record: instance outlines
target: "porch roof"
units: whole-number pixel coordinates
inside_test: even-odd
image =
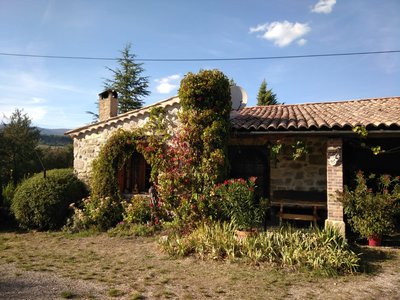
[[[400,97],[389,97],[385,98],[375,98],[334,102],[282,105],[246,107],[230,115],[233,128],[240,131],[284,131],[291,130],[295,131],[312,130],[347,130],[360,125],[364,126],[368,129],[400,129]]]

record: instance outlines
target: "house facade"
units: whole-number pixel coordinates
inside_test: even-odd
[[[337,200],[337,192],[343,191],[343,186],[350,183],[357,169],[375,173],[400,174],[400,121],[400,97],[389,97],[346,101],[289,105],[246,107],[231,112],[232,131],[230,141],[229,156],[232,178],[256,176],[259,195],[271,199],[276,206],[278,215],[282,218],[320,222],[337,227],[344,233],[345,226],[342,205]],[[74,169],[79,178],[88,182],[92,163],[109,137],[117,130],[121,128],[128,130],[144,126],[153,107],[160,106],[164,108],[173,126],[178,126],[177,112],[180,108],[178,97],[173,97],[140,109],[117,115],[117,94],[112,91],[107,91],[99,95],[100,122],[72,130],[66,133],[74,139]],[[119,175],[120,189],[131,193],[145,192],[149,167],[140,156],[136,156]],[[357,126],[361,126],[368,131],[368,137],[362,138],[352,130]],[[371,146],[381,146],[381,152],[377,155],[372,155]]]

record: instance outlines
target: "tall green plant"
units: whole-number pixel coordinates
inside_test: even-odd
[[[168,122],[165,111],[158,109],[152,110],[145,131],[148,136],[144,142],[138,144],[138,148],[152,167],[152,179],[156,186],[158,194],[163,205],[179,223],[189,227],[199,220],[215,215],[214,209],[210,194],[215,183],[225,178],[227,167],[227,148],[229,132],[229,115],[231,108],[229,80],[223,73],[217,70],[202,70],[198,74],[188,73],[182,81],[179,91],[180,104],[182,109],[179,115],[180,127],[176,129],[174,133],[168,132]]]
[[[222,207],[222,210],[226,216],[228,216],[232,223],[242,230],[247,230],[259,227],[261,224],[266,209],[256,201],[254,194],[255,182],[256,178],[252,176],[249,180],[239,179],[235,179],[225,180],[223,183],[216,186],[215,191],[216,195],[220,197],[220,203]]]
[[[361,171],[356,174],[356,186],[352,191],[346,186],[341,198],[349,223],[354,231],[358,232],[362,237],[367,238],[376,235],[381,235],[390,233],[394,228],[394,223],[396,215],[399,211],[400,207],[400,192],[399,177],[394,178],[388,175],[383,175],[378,178],[373,174],[367,177]]]

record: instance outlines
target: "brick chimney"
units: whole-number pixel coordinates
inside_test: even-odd
[[[116,91],[112,90],[107,90],[99,94],[99,119],[100,121],[104,121],[112,117],[113,117],[117,116],[118,112],[118,95]]]

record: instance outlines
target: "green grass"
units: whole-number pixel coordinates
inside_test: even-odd
[[[47,233],[43,232],[17,233],[0,233],[0,244],[3,249],[0,253],[0,266],[7,271],[7,264],[15,264],[19,278],[26,271],[39,271],[62,277],[90,282],[102,286],[103,295],[92,294],[98,298],[117,297],[126,297],[126,299],[167,298],[196,299],[200,298],[221,299],[283,299],[289,295],[295,298],[353,298],[367,292],[376,275],[386,278],[385,285],[377,286],[375,298],[396,298],[397,289],[390,291],[391,283],[397,287],[400,280],[400,249],[372,249],[363,247],[358,250],[365,253],[362,257],[362,266],[364,273],[353,275],[328,278],[306,271],[293,271],[280,266],[263,263],[258,265],[242,262],[215,261],[211,260],[204,261],[193,258],[172,259],[166,254],[162,252],[155,238],[151,237],[126,238],[122,237],[110,237],[105,233],[90,235],[73,235],[60,232]],[[15,268],[10,275],[15,277]],[[75,295],[75,291],[65,290],[69,292]]]
[[[60,296],[65,299],[72,299],[77,297],[77,296],[74,292],[70,291],[66,290],[68,291],[65,291],[61,292]]]

